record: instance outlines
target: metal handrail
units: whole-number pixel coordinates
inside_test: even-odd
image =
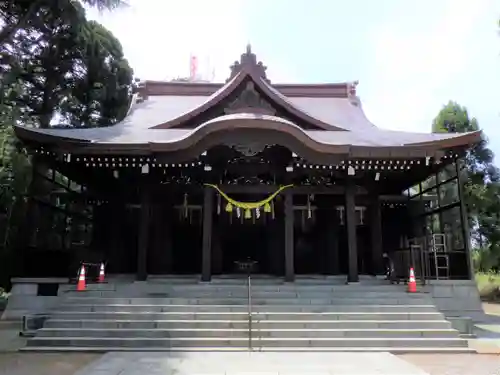
[[[248,318],[248,350],[251,351],[253,350],[252,334],[253,329],[252,324],[252,286],[251,277],[252,271],[255,266],[257,262],[249,258],[244,261],[236,261],[235,263],[240,271],[246,271],[247,275],[247,296]]]
[[[248,306],[248,351],[252,351],[252,309],[251,288],[251,274],[250,272],[248,273],[247,282]]]

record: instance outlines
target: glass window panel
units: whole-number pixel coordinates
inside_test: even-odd
[[[458,191],[458,181],[455,179],[452,180],[440,186],[439,189],[440,194],[441,206],[445,206],[459,201],[458,196],[459,198]]]
[[[433,173],[432,175],[428,177],[425,181],[422,182],[422,189],[424,190],[429,188],[437,186],[436,185],[436,177]]]
[[[446,210],[441,213],[443,221],[443,230],[446,237],[446,244],[449,250],[464,250],[463,234],[461,226],[461,222],[460,207],[453,207],[452,209]]]
[[[426,201],[425,202],[425,208],[426,212],[432,211],[438,208],[439,208],[438,201],[437,190],[438,189],[434,188],[422,195],[422,200]]]
[[[454,163],[453,163],[446,166],[441,170],[440,170],[438,174],[439,176],[439,181],[445,181],[451,178],[456,177],[456,168]]]

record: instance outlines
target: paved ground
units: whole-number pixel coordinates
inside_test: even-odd
[[[90,354],[67,354],[45,353],[0,353],[0,375],[73,375],[77,371],[100,357],[100,355]],[[101,373],[100,375],[105,375]]]
[[[165,353],[157,354],[151,353],[145,356],[138,362],[136,356],[129,367],[118,358],[112,359],[110,354],[102,357],[97,354],[60,354],[48,353],[44,354],[24,353],[2,353],[0,357],[0,375],[115,375],[121,371],[120,375],[154,375],[159,374],[168,375],[170,370],[176,365],[174,361],[165,358]],[[407,372],[395,372],[388,368],[384,358],[379,359],[385,363],[374,365],[372,361],[364,364],[370,366],[368,371],[358,370],[362,372],[347,372],[347,368],[342,369],[341,362],[338,358],[330,357],[328,362],[336,362],[337,369],[328,372],[335,375],[349,374],[377,375],[386,374],[411,375],[415,374],[442,375],[495,375],[500,374],[500,355],[441,355],[425,354],[419,355],[409,354],[396,356],[400,359],[412,364],[421,369],[419,373],[413,368]],[[245,373],[249,375],[253,372],[257,375],[277,374],[276,367],[263,368],[264,362],[257,366],[254,362],[250,364],[243,364],[243,369],[227,368],[233,373]],[[313,363],[307,372],[315,375],[328,374],[326,368]],[[294,374],[305,374],[306,362],[294,367],[288,358],[285,362],[291,364],[293,368],[287,373]],[[201,370],[187,372],[191,374],[214,374],[215,369],[205,365]],[[349,354],[356,357],[356,363],[366,362],[367,358],[361,354]],[[122,354],[118,356],[130,356],[133,354]],[[184,369],[189,369],[186,363]],[[288,355],[295,358],[295,354]],[[380,370],[374,373],[375,369]]]
[[[388,353],[296,353],[244,352],[208,353],[193,352],[189,353],[107,353],[97,361],[77,372],[77,375],[169,375],[173,374],[180,375],[210,374],[231,375],[307,375],[411,375],[427,375],[427,373],[410,363]]]
[[[462,355],[451,354],[445,355],[408,354],[397,356],[400,358],[419,367],[430,375],[496,375],[500,374],[500,355],[472,354],[460,354]]]

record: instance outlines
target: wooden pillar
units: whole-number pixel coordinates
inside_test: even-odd
[[[202,271],[201,280],[207,282],[211,280],[211,246],[212,238],[213,216],[213,190],[209,187],[205,187],[204,190],[203,215],[203,222],[202,245]]]
[[[458,193],[460,204],[461,227],[463,235],[464,248],[466,259],[468,271],[468,278],[473,280],[474,274],[474,268],[472,259],[472,255],[470,247],[470,230],[469,226],[467,210],[466,205],[464,199],[464,184],[467,179],[462,175],[461,170],[460,164],[460,159],[455,159],[455,164],[457,177]]]
[[[222,249],[220,237],[221,237],[222,224],[221,224],[220,219],[213,227],[211,247],[212,257],[211,256],[212,266],[212,274],[222,274],[223,270],[223,257],[224,255]]]
[[[150,243],[148,257],[148,273],[153,274],[168,274],[171,272],[172,260],[172,239],[170,218],[171,214],[171,202],[162,198],[163,202],[152,204],[151,211],[151,222]]]
[[[355,204],[355,182],[349,179],[347,181],[345,195],[345,204],[346,224],[348,248],[348,273],[347,282],[359,282],[358,267],[358,261],[357,242],[356,227]]]
[[[324,217],[321,218],[325,220],[324,231],[325,235],[324,240],[325,241],[324,246],[326,253],[324,259],[324,270],[327,275],[334,275],[339,274],[339,264],[338,241],[338,231],[339,227],[338,218],[338,212],[335,207],[331,208],[326,210]]]
[[[289,282],[293,282],[295,278],[294,265],[294,224],[293,201],[293,193],[287,190],[285,193],[284,205],[285,227],[285,281]]]
[[[372,273],[375,275],[384,273],[383,267],[382,256],[382,236],[381,209],[380,200],[378,195],[374,195],[371,202],[370,213],[370,221],[371,237],[372,249],[371,247],[372,255]]]
[[[122,252],[123,246],[121,240],[122,222],[122,218],[126,215],[123,211],[123,206],[121,205],[119,200],[111,201],[112,207],[112,216],[114,216],[110,223],[111,227],[110,240],[110,255],[106,262],[108,262],[106,268],[107,273],[120,273],[122,270],[121,257],[123,256]]]
[[[160,215],[161,219],[160,218],[161,227],[157,229],[163,232],[162,239],[163,243],[159,245],[159,249],[163,249],[164,253],[162,268],[167,274],[172,272],[173,268],[173,248],[172,217],[173,203],[169,200],[166,207],[164,206],[165,211]]]
[[[139,223],[138,248],[137,253],[137,274],[136,276],[138,281],[145,281],[147,278],[147,257],[149,241],[151,206],[151,199],[150,192],[147,185],[141,186],[141,203],[139,217],[140,218]]]
[[[341,273],[340,268],[339,245],[339,238],[340,226],[338,214],[336,207],[333,211],[334,213],[334,219],[332,220],[333,224],[333,230],[330,237],[332,246],[331,249],[331,262],[332,262],[331,266],[332,274],[337,275]]]
[[[438,171],[435,175],[436,187],[436,191],[438,208],[442,208],[441,195],[441,190],[442,190],[444,186],[440,185],[440,178],[439,173]],[[438,213],[439,223],[439,230],[441,234],[445,234],[444,229],[443,213],[440,209]]]

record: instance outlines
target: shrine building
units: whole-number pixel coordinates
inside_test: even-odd
[[[238,262],[249,259],[255,262],[254,274],[273,275],[292,281],[301,275],[345,275],[348,282],[356,282],[362,274],[383,275],[383,252],[393,258],[401,275],[412,265],[420,278],[472,279],[472,270],[466,208],[461,198],[463,194],[461,160],[469,148],[481,140],[481,132],[428,134],[380,129],[366,117],[356,90],[357,82],[313,84],[274,84],[266,74],[266,68],[249,48],[231,68],[226,83],[143,81],[134,94],[126,118],[119,123],[103,128],[15,128],[16,134],[33,157],[34,173],[29,192],[19,272],[22,277],[73,277],[81,261],[106,262],[107,274],[135,274],[138,281],[153,275],[199,275],[202,281],[210,281],[213,276],[239,273]]]

